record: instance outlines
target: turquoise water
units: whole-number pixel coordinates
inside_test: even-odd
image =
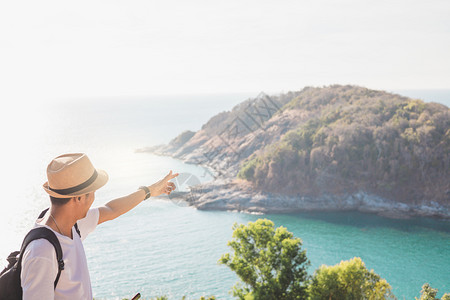
[[[400,299],[412,299],[419,294],[422,284],[426,282],[443,291],[450,291],[450,272],[448,272],[450,259],[450,223],[431,219],[403,220],[393,220],[365,214],[351,212],[335,213],[316,213],[284,215],[266,215],[262,216],[228,212],[208,212],[175,205],[167,199],[153,202],[146,202],[129,214],[98,228],[91,238],[87,239],[86,244],[95,297],[104,298],[129,296],[137,292],[147,296],[168,295],[173,299],[179,299],[184,295],[193,298],[213,294],[220,299],[230,299],[228,292],[237,279],[226,267],[216,264],[221,255],[231,250],[226,245],[232,234],[231,226],[234,222],[245,223],[261,218],[269,218],[278,226],[284,226],[296,236],[301,238],[308,257],[311,261],[310,274],[322,264],[332,265],[356,256],[361,257],[369,269],[373,269],[390,283],[396,296]],[[146,154],[138,154],[142,164],[150,163],[156,157]],[[165,164],[182,170],[184,164],[168,159]],[[196,174],[200,179],[201,173],[199,169]],[[102,198],[108,197],[99,192]],[[121,184],[115,183],[116,188]]]
[[[233,222],[246,223],[262,217],[272,219],[277,226],[284,226],[302,240],[312,265],[308,268],[311,273],[322,264],[332,265],[356,256],[361,257],[368,267],[387,279],[398,299],[412,299],[419,294],[422,284],[428,282],[442,293],[450,290],[450,222],[431,219],[393,220],[357,213],[325,213],[261,216],[227,212],[205,212],[178,205],[167,198],[155,201],[147,201],[131,212],[113,221],[103,224],[86,240],[85,244],[95,298],[118,299],[131,296],[138,292],[147,298],[158,295],[169,295],[173,300],[185,295],[190,299],[212,294],[221,299],[230,299],[228,292],[237,279],[225,266],[216,265],[220,255],[228,251],[226,244],[231,238]],[[144,99],[105,99],[92,102],[34,104],[26,107],[20,103],[11,103],[1,112],[2,144],[0,159],[3,168],[1,184],[3,194],[0,200],[0,224],[2,239],[0,246],[0,258],[19,247],[22,239],[40,210],[48,206],[48,198],[41,186],[45,182],[45,167],[54,156],[64,152],[82,151],[87,153],[96,166],[106,170],[110,176],[108,184],[97,192],[95,205],[100,205],[111,199],[134,191],[138,186],[156,181],[171,170],[193,174],[203,182],[210,179],[203,169],[169,158],[134,152],[136,148],[167,142],[183,130],[197,130],[214,114],[224,110],[245,99],[245,95],[184,96]]]

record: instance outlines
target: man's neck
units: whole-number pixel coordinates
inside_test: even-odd
[[[71,208],[63,206],[61,207],[56,207],[52,206],[50,210],[50,215],[45,224],[57,232],[72,239],[73,239],[72,228],[75,224],[77,220],[75,216],[73,216],[73,211]]]

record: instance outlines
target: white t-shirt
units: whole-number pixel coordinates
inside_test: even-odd
[[[85,218],[78,221],[78,226],[81,233],[81,239],[73,227],[72,232],[73,240],[52,230],[56,235],[61,245],[63,256],[65,266],[61,273],[56,289],[54,289],[54,282],[57,276],[58,268],[55,249],[51,243],[45,239],[39,239],[31,242],[25,250],[22,262],[21,281],[24,300],[37,299],[86,299],[93,300],[92,290],[86,258],[82,242],[88,234],[95,230],[99,219],[99,208],[94,208],[89,210]],[[48,211],[45,217],[36,221],[35,227],[43,226],[52,229],[49,227],[40,223],[47,218],[49,213]]]

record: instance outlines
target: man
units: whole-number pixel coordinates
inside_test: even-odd
[[[52,230],[56,235],[61,245],[63,254],[64,266],[55,289],[54,283],[58,270],[55,247],[45,239],[33,240],[25,250],[22,262],[21,283],[23,291],[23,299],[93,299],[92,291],[85,253],[82,242],[98,225],[106,221],[112,220],[127,212],[149,197],[164,194],[169,195],[175,188],[175,184],[168,181],[179,175],[171,172],[162,179],[149,186],[142,186],[135,192],[126,196],[113,200],[97,208],[90,208],[95,198],[95,191],[107,183],[109,177],[104,170],[95,169],[88,157],[82,153],[59,155],[48,165],[47,172],[48,181],[42,186],[50,196],[51,206],[43,218],[38,219],[35,226],[44,226]],[[74,227],[76,222],[80,232],[81,238]]]

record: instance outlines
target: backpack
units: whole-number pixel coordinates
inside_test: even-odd
[[[63,255],[60,243],[54,232],[47,228],[43,227],[38,227],[29,231],[25,237],[21,247],[20,251],[15,251],[10,254],[7,259],[9,264],[0,274],[0,300],[11,300],[22,299],[22,291],[20,273],[21,275],[21,264],[24,252],[29,243],[35,240],[43,238],[49,241],[54,246],[56,253],[56,258],[58,262],[58,271],[57,276],[54,282],[54,288],[56,288],[62,270],[64,270],[64,266]],[[42,211],[38,218],[42,218],[48,210],[48,207],[46,210]],[[81,234],[76,223],[75,226],[76,231],[81,238]]]

